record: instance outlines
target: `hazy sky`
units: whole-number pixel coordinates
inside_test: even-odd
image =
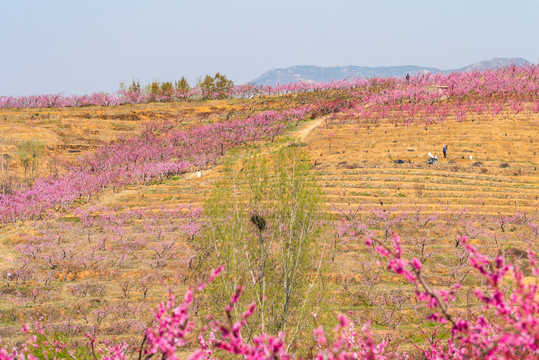
[[[271,69],[299,65],[337,66],[344,65],[373,66],[408,65],[432,66],[444,69],[456,68],[494,57],[522,57],[534,63],[539,62],[539,0],[454,0],[450,1],[422,0],[289,0],[285,1],[257,0],[176,0],[1,0],[0,13],[0,95],[24,95],[48,93],[81,94],[96,91],[116,91],[121,81],[128,83],[135,77],[146,83],[153,80],[174,81],[184,75],[192,85],[199,76],[221,72],[238,84],[247,82]]]

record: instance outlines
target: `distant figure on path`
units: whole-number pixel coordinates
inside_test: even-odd
[[[406,76],[406,80],[409,81],[410,80],[410,76],[408,73]]]
[[[444,145],[443,150],[443,154],[445,159],[447,156],[447,145]]]

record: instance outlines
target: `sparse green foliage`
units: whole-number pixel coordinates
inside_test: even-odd
[[[120,83],[120,91],[126,91],[132,93],[143,93],[150,95],[150,100],[153,101],[158,100],[159,97],[164,96],[169,97],[170,101],[170,97],[174,97],[176,92],[187,94],[191,89],[185,77],[182,77],[180,81],[176,81],[173,83],[169,81],[161,82],[157,81],[153,81],[147,85],[141,86],[140,80],[133,80],[132,84],[127,89],[124,83]]]
[[[139,80],[136,80],[136,82],[133,78],[132,84],[129,86],[128,91],[131,92],[136,93],[140,93],[142,90],[141,85]]]
[[[161,85],[161,93],[167,95],[171,94],[171,93],[173,89],[173,84],[170,82],[163,82]]]
[[[224,98],[225,97],[227,92],[232,89],[234,85],[232,81],[227,79],[225,75],[221,75],[220,73],[216,73],[214,77],[216,93],[218,93],[220,98]]]
[[[5,194],[11,192],[11,184],[12,180],[10,173],[10,165],[12,158],[11,154],[4,153],[0,153],[0,172],[2,180],[1,181],[1,194]]]
[[[39,160],[42,153],[44,147],[42,143],[38,141],[34,140],[26,140],[28,141],[23,141],[17,144],[18,156],[24,168],[24,177],[25,181],[32,182],[34,178],[38,175],[39,167]]]
[[[210,287],[210,295],[203,307],[214,313],[223,307],[238,286],[245,286],[245,291],[236,309],[238,317],[253,301],[259,308],[248,323],[249,331],[256,333],[267,332],[274,334],[286,330],[291,342],[304,341],[300,336],[304,330],[311,329],[314,324],[311,317],[319,299],[320,276],[324,261],[324,250],[320,247],[322,234],[320,220],[321,194],[309,172],[310,165],[304,152],[298,149],[286,148],[268,160],[256,156],[245,164],[241,170],[229,169],[228,180],[216,187],[206,207],[208,226],[200,253],[203,272],[222,264],[225,268],[224,273]]]
[[[214,79],[210,75],[206,75],[204,79],[197,82],[197,86],[201,89],[204,98],[211,98],[214,93],[215,83]]]
[[[51,334],[45,334],[36,333],[36,342],[37,346],[33,347],[29,347],[29,353],[39,359],[74,359],[89,360],[96,359],[95,354],[92,354],[93,350],[89,347],[81,344],[72,350],[66,346],[60,346],[62,345],[69,344],[72,340],[69,335],[59,332]]]
[[[180,91],[186,93],[187,93],[192,89],[183,75],[182,78],[178,81],[175,82],[175,88]]]
[[[156,81],[155,81],[151,83],[150,88],[150,94],[155,95],[161,95],[162,93],[162,89],[160,83]]]

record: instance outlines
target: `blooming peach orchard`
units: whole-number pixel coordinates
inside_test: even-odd
[[[205,359],[228,358],[263,359],[539,359],[539,266],[537,260],[537,210],[479,214],[468,208],[449,208],[442,214],[431,211],[428,206],[366,205],[331,208],[332,218],[320,220],[328,236],[317,245],[329,254],[323,259],[334,266],[340,248],[348,246],[367,256],[359,263],[361,294],[370,307],[383,309],[381,326],[342,308],[330,313],[328,320],[316,312],[328,304],[320,304],[302,322],[315,324],[313,332],[303,333],[305,348],[290,340],[298,334],[257,332],[256,314],[264,310],[244,300],[248,292],[242,284],[230,289],[230,301],[219,311],[202,317],[198,299],[208,299],[212,285],[234,270],[221,265],[208,274],[196,273],[196,263],[212,255],[199,253],[208,215],[201,206],[178,202],[173,206],[153,203],[146,208],[121,208],[99,203],[108,196],[127,190],[163,183],[178,175],[219,165],[231,150],[256,145],[271,147],[288,130],[297,128],[302,121],[319,118],[327,128],[346,123],[368,128],[387,123],[397,126],[438,126],[450,121],[461,124],[474,115],[493,120],[500,116],[526,118],[535,125],[539,110],[539,65],[465,73],[416,75],[408,79],[360,79],[320,83],[300,83],[263,87],[247,85],[233,87],[225,96],[236,100],[259,96],[293,104],[284,110],[252,112],[246,119],[234,118],[197,124],[181,131],[174,128],[172,121],[150,121],[139,136],[123,137],[107,143],[67,164],[64,171],[16,185],[0,195],[0,231],[14,238],[2,273],[6,284],[1,296],[32,311],[2,309],[2,321],[21,328],[0,351],[0,359]],[[193,101],[212,96],[196,88],[187,92],[173,89],[160,95],[125,90],[114,94],[96,93],[85,96],[50,95],[0,98],[0,108],[50,108],[139,104],[149,102]],[[448,273],[442,285],[432,277],[431,271],[444,264],[431,264],[442,248],[431,239],[446,234],[456,234],[451,250]],[[78,298],[96,297],[92,308],[79,305],[74,314],[42,305],[52,292]],[[414,303],[407,311],[434,330],[427,332],[424,325],[414,330],[422,339],[395,340],[393,335],[404,317],[403,303]],[[102,282],[70,281],[87,273],[115,282],[115,296],[124,299],[124,303],[99,303],[109,289]],[[514,255],[510,262],[504,258],[502,243],[514,237],[527,245],[526,251],[510,248]],[[341,157],[337,133],[328,129],[323,138],[330,145],[324,150]],[[381,297],[373,293],[374,285],[389,279],[396,290]],[[334,304],[341,300],[327,284],[320,297]],[[162,289],[158,306],[152,312],[150,299],[154,288]],[[258,235],[262,246],[266,222],[257,212]],[[107,333],[99,331],[106,320],[117,327]],[[311,147],[303,142],[282,142],[288,147]],[[179,300],[178,289],[185,290],[187,283],[194,283]],[[408,298],[397,291],[405,287],[412,289]],[[420,199],[424,188],[417,184],[414,191]],[[143,299],[139,302],[131,301],[134,291]],[[526,188],[526,196],[533,197],[536,190]],[[478,239],[487,239],[488,245],[478,245]],[[396,186],[395,197],[404,196]],[[12,235],[18,230],[26,233],[20,236]],[[252,274],[254,284],[263,286]],[[457,300],[466,297],[466,306]],[[530,183],[538,183],[532,173]]]
[[[464,239],[460,239],[469,254],[470,263],[488,284],[487,290],[474,290],[474,294],[483,304],[483,313],[472,319],[456,316],[451,310],[451,304],[460,287],[459,283],[450,290],[438,290],[429,285],[422,269],[422,263],[416,258],[409,260],[402,257],[401,240],[394,234],[392,247],[368,238],[365,243],[387,259],[387,268],[393,272],[404,276],[409,282],[417,285],[416,296],[432,310],[431,319],[442,324],[450,323],[451,335],[448,340],[434,339],[427,345],[420,348],[422,357],[430,359],[536,359],[539,355],[539,301],[537,295],[537,283],[526,284],[518,267],[506,263],[501,255],[492,260],[479,252]],[[241,332],[256,308],[255,303],[238,319],[233,319],[232,310],[243,292],[240,285],[226,307],[224,320],[213,320],[205,327],[206,331],[198,337],[198,349],[192,351],[187,359],[207,359],[223,357],[230,353],[248,359],[293,359],[295,355],[287,351],[286,334],[280,333],[276,337],[265,333],[247,342]],[[176,298],[172,295],[154,311],[154,323],[146,331],[139,348],[135,349],[135,357],[149,359],[153,358],[178,359],[177,352],[186,345],[188,336],[196,326],[191,319],[190,309],[196,294],[204,290],[206,282],[194,288],[190,288],[185,294],[183,302],[177,303]],[[338,315],[338,324],[333,332],[333,340],[329,342],[324,327],[317,328],[314,333],[317,345],[313,359],[380,359],[411,358],[406,352],[399,353],[387,351],[385,341],[376,341],[371,334],[368,324],[354,324],[344,315]],[[40,324],[24,325],[22,331],[31,334],[26,343],[19,348],[1,350],[0,359],[22,359],[55,358],[60,354],[64,357],[76,358],[73,350],[57,340],[47,341],[47,335]],[[134,351],[125,343],[110,344],[99,350],[95,349],[95,334],[88,333],[87,337],[93,358],[106,359],[127,359]],[[500,284],[505,276],[514,280],[514,288],[508,296],[501,291]],[[539,276],[536,254],[528,253],[533,275]],[[220,266],[209,275],[208,282],[213,281],[224,269]],[[485,316],[491,313],[495,316]]]

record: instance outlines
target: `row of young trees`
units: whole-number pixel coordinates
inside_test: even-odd
[[[128,97],[133,97],[133,95],[148,96],[148,101],[171,101],[193,96],[192,89],[185,77],[182,77],[179,81],[171,82],[162,82],[154,81],[148,85],[142,86],[139,80],[133,80],[131,85],[128,87],[123,83],[120,84],[120,93],[124,94]],[[223,99],[229,96],[230,92],[234,86],[233,82],[224,75],[217,73],[214,76],[208,75],[198,80],[196,86],[202,99]]]
[[[256,114],[245,120],[236,120],[205,125],[185,131],[174,131],[172,124],[168,122],[151,122],[141,136],[125,139],[109,144],[69,165],[66,172],[62,174],[36,179],[32,185],[15,189],[10,193],[0,194],[0,226],[11,224],[19,226],[27,220],[41,217],[45,212],[51,209],[57,211],[69,208],[76,201],[88,202],[97,197],[108,187],[116,191],[128,185],[146,184],[166,177],[211,165],[229,149],[262,140],[273,140],[290,124],[294,124],[305,118],[311,107],[300,107],[279,112],[269,111]]]
[[[353,123],[359,125],[376,125],[385,120],[392,124],[408,126],[414,124],[430,125],[435,124],[443,124],[446,120],[453,119],[461,122],[471,117],[487,115],[492,119],[500,115],[511,116],[523,115],[528,118],[539,113],[539,99],[528,101],[521,101],[513,99],[509,101],[491,98],[481,98],[470,101],[448,100],[444,101],[415,103],[411,102],[391,104],[391,103],[374,105],[357,102],[337,115],[332,116],[328,121],[335,123]]]
[[[141,86],[140,80],[133,80],[131,84],[128,88],[124,83],[120,83],[120,91],[128,93],[141,93],[150,94],[156,96],[169,96],[175,92],[183,93],[187,94],[192,89],[185,77],[183,77],[179,80],[174,82],[161,82],[155,81],[145,86]]]

